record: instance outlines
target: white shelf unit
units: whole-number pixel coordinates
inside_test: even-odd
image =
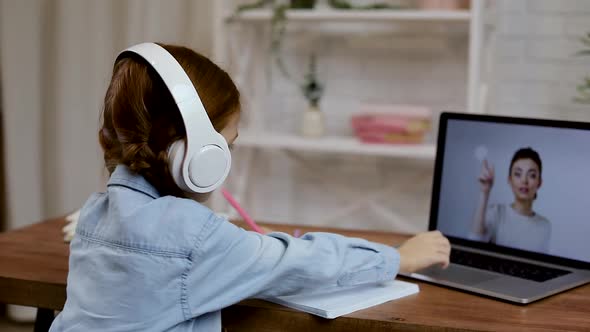
[[[352,136],[313,138],[305,138],[296,134],[289,134],[273,132],[260,124],[265,111],[263,99],[267,97],[269,87],[268,76],[265,72],[269,62],[267,48],[270,37],[269,27],[273,14],[271,9],[258,9],[248,10],[236,15],[232,0],[215,1],[214,13],[215,31],[219,32],[214,39],[214,59],[220,63],[228,63],[228,57],[233,56],[237,65],[232,75],[239,87],[249,86],[251,91],[246,91],[250,106],[247,124],[241,131],[236,146],[247,151],[237,177],[236,194],[238,200],[247,201],[246,192],[250,179],[250,171],[256,162],[255,153],[260,150],[294,151],[328,153],[340,153],[375,156],[387,158],[407,158],[420,160],[433,161],[436,153],[435,145],[431,143],[407,145],[369,144],[362,143]],[[486,0],[472,0],[470,10],[340,10],[327,8],[286,10],[287,25],[312,26],[328,26],[332,23],[343,24],[396,24],[414,23],[463,25],[468,38],[466,110],[473,113],[485,113],[486,97],[489,93],[485,79],[491,77],[491,61],[481,56],[493,52],[493,35],[487,27],[494,27],[484,22],[484,9]],[[245,40],[229,42],[230,26],[238,24],[241,32],[249,31],[249,38]],[[230,208],[230,215],[236,216]]]
[[[481,82],[482,70],[482,47],[484,43],[483,0],[472,0],[471,10],[416,10],[412,9],[388,10],[348,10],[324,8],[310,10],[306,9],[287,10],[287,21],[294,24],[339,23],[430,22],[468,24],[469,36],[469,49],[467,99],[466,103],[468,112],[479,113],[484,113],[485,98],[487,94],[487,85]],[[276,149],[286,148],[294,150],[310,150],[314,151],[365,154],[391,157],[414,158],[434,158],[435,150],[432,144],[426,144],[395,146],[373,146],[369,144],[356,143],[354,138],[348,137],[339,138],[333,137],[318,140],[317,144],[313,144],[308,140],[296,135],[285,135],[269,133],[261,128],[251,128],[249,133],[241,136],[237,145],[253,147]],[[257,9],[247,10],[237,15],[223,5],[228,1],[217,1],[216,16],[221,17],[217,25],[218,31],[226,31],[228,22],[236,22],[240,24],[254,24],[258,30],[257,37],[263,35],[260,24],[268,24],[273,15],[271,9]],[[226,37],[224,32],[216,37],[215,58],[222,63],[227,56]],[[239,67],[249,67],[246,59]],[[238,73],[238,83],[242,80],[242,76]],[[258,106],[262,105],[258,101],[254,101]],[[260,131],[253,136],[255,129]],[[249,53],[255,52],[250,49]]]

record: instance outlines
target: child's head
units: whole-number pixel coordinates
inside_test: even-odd
[[[104,152],[105,165],[111,173],[118,164],[124,164],[133,171],[142,175],[164,195],[186,196],[180,188],[175,184],[168,167],[168,148],[175,141],[186,137],[186,133],[181,115],[172,96],[157,72],[141,56],[131,53],[127,53],[116,61],[113,71],[113,75],[105,96],[102,117],[102,127],[99,132],[99,140]],[[223,135],[230,144],[237,135],[237,126],[240,110],[239,92],[227,73],[205,57],[185,47],[159,44],[176,59],[191,80],[215,129]]]
[[[536,151],[529,147],[525,148],[522,148],[516,151],[511,161],[509,172],[508,181],[517,200],[530,201],[534,200],[537,196],[537,192],[542,183],[542,163],[539,155]]]

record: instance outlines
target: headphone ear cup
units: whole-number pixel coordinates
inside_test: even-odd
[[[182,190],[189,193],[203,193],[213,191],[224,181],[228,174],[231,163],[231,154],[227,151],[215,144],[211,144],[203,147],[197,152],[193,154],[191,160],[185,160],[186,156],[186,140],[182,139],[172,143],[168,149],[168,165],[170,173],[176,185]],[[188,178],[183,177],[183,169],[185,163],[188,167]],[[190,185],[200,189],[191,189]]]
[[[173,142],[168,149],[168,167],[174,181],[179,188],[184,191],[188,191],[188,188],[184,181],[182,173],[182,167],[185,155],[186,149],[186,144],[185,140],[178,140]]]
[[[188,161],[188,178],[184,176],[184,180],[190,188],[190,185],[199,188],[194,191],[203,193],[210,192],[216,189],[225,179],[227,175],[231,161],[231,156],[227,154],[223,148],[215,144],[209,144],[204,146],[198,151],[193,154],[191,160],[185,160],[186,164]]]

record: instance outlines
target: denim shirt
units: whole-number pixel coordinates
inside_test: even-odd
[[[171,196],[160,196],[156,189],[141,176],[120,165],[111,175],[106,192],[93,194],[82,208],[75,235],[70,245],[70,254],[66,304],[52,324],[50,331],[221,331],[221,309],[247,298],[260,298],[308,292],[325,287],[341,287],[394,279],[399,267],[399,254],[393,247],[329,233],[308,233],[298,239],[280,232],[263,235],[240,228],[195,201]]]

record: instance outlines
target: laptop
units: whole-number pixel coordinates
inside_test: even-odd
[[[429,230],[440,230],[451,242],[451,265],[446,269],[432,267],[404,276],[516,303],[526,304],[586,283],[590,281],[590,149],[590,123],[483,115],[451,113],[445,112],[440,117],[431,206]]]

